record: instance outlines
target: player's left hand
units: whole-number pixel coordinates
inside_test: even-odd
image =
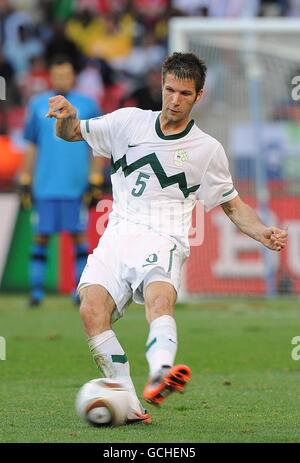
[[[23,173],[18,180],[16,186],[16,190],[19,196],[21,209],[24,210],[31,210],[33,205],[33,204],[32,181],[31,176],[26,173]]]
[[[287,230],[283,230],[276,227],[269,227],[262,233],[261,242],[263,245],[272,250],[276,251],[280,251],[286,247],[287,241],[287,237],[288,235]]]
[[[103,196],[102,188],[101,187],[103,183],[103,176],[100,174],[92,174],[89,179],[88,187],[87,188],[83,196],[83,201],[84,203],[89,209],[95,207],[102,198]]]

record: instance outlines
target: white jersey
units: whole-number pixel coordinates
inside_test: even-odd
[[[164,135],[160,127],[159,117],[160,113],[136,108],[123,108],[101,117],[81,121],[81,132],[83,137],[93,149],[94,155],[100,155],[111,158],[111,177],[113,193],[113,208],[109,218],[109,227],[119,224],[139,224],[154,232],[169,237],[183,248],[186,255],[189,251],[188,236],[194,206],[197,199],[202,199],[206,210],[232,199],[238,194],[233,185],[228,166],[228,161],[222,146],[218,141],[198,128],[192,119],[183,132],[173,135]]]

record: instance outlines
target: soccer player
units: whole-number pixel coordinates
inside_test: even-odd
[[[278,252],[285,247],[288,233],[278,228],[264,226],[254,210],[242,201],[232,182],[224,149],[218,141],[198,128],[190,116],[194,104],[202,99],[206,70],[206,64],[192,53],[175,53],[164,61],[162,69],[162,110],[156,112],[134,108],[120,109],[99,119],[79,120],[74,107],[62,96],[58,95],[50,99],[48,116],[57,118],[56,129],[58,136],[70,141],[86,140],[93,149],[95,155],[110,157],[112,165],[113,207],[107,228],[98,246],[90,256],[78,286],[81,298],[81,314],[88,338],[89,347],[98,366],[106,377],[114,378],[125,384],[132,392],[132,401],[129,420],[151,421],[151,417],[140,405],[131,379],[128,360],[111,327],[113,321],[123,315],[125,309],[131,300],[145,304],[146,317],[150,327],[146,347],[146,356],[149,366],[149,378],[144,390],[144,399],[151,404],[160,404],[172,391],[182,391],[192,375],[187,365],[174,365],[177,343],[176,325],[174,317],[174,307],[179,286],[182,265],[189,253],[188,234],[193,207],[198,196],[202,198],[207,210],[219,205],[240,230],[270,249]]]
[[[30,281],[31,285],[30,306],[39,306],[44,296],[44,280],[49,239],[55,232],[66,231],[72,234],[75,250],[75,261],[77,284],[87,259],[88,249],[85,234],[87,223],[87,210],[82,201],[83,197],[88,201],[94,193],[99,201],[100,186],[102,178],[100,158],[92,157],[87,143],[83,141],[75,145],[71,145],[57,137],[55,133],[54,121],[45,117],[48,107],[48,101],[50,97],[59,93],[66,96],[77,109],[82,118],[95,117],[99,115],[100,110],[96,102],[74,91],[75,77],[74,67],[68,58],[63,56],[57,56],[50,64],[50,75],[52,90],[35,96],[29,103],[27,118],[25,122],[24,137],[28,143],[26,147],[24,163],[19,177],[21,202],[23,208],[30,208],[33,201],[34,209],[35,233],[30,262]],[[74,292],[75,303],[77,297]]]

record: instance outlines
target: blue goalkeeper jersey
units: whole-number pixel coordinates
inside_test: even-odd
[[[43,199],[70,199],[79,198],[83,193],[87,185],[90,161],[90,149],[86,141],[70,142],[64,141],[56,136],[55,131],[56,118],[47,118],[46,115],[48,111],[48,99],[56,94],[52,90],[36,96],[30,101],[24,129],[24,139],[36,145],[37,153],[33,183],[33,192],[36,198]],[[101,115],[99,108],[95,101],[74,91],[71,91],[65,96],[77,110],[78,119],[88,119]]]

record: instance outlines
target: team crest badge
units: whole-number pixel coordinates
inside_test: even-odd
[[[180,167],[182,167],[184,163],[187,159],[188,157],[187,152],[182,149],[180,149],[175,152],[174,161],[175,166]]]

